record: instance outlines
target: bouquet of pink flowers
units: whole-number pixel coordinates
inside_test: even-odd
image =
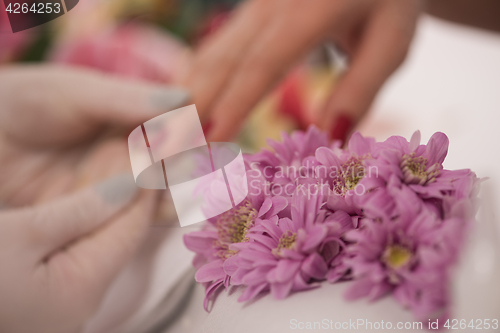
[[[291,293],[319,287],[324,280],[332,283],[353,280],[344,297],[348,300],[366,297],[373,301],[389,293],[403,306],[412,310],[415,316],[421,320],[447,316],[450,303],[449,284],[453,266],[457,261],[466,231],[474,220],[479,180],[471,170],[444,170],[442,164],[448,149],[448,139],[444,133],[435,133],[426,145],[420,144],[420,132],[415,132],[410,141],[396,135],[381,143],[354,132],[346,149],[341,149],[340,142],[329,143],[326,135],[312,126],[308,131],[283,135],[283,142],[268,142],[274,151],[265,150],[245,157],[249,193],[246,199],[232,210],[208,220],[203,229],[186,235],[184,240],[187,247],[196,253],[193,264],[197,270],[196,280],[206,286],[205,310],[222,287],[245,286],[239,301],[249,301],[260,293],[269,292],[275,299],[283,299]]]

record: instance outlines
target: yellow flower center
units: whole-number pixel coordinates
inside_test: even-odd
[[[353,157],[348,160],[342,165],[341,170],[333,180],[333,191],[340,195],[345,195],[347,191],[354,189],[359,182],[365,175],[365,170],[361,160]]]
[[[409,184],[415,184],[424,185],[433,182],[435,178],[439,173],[439,166],[437,163],[427,168],[428,160],[421,156],[415,156],[415,153],[408,155],[404,155],[400,166],[404,177],[404,181]]]
[[[229,249],[229,244],[234,243],[248,242],[247,231],[253,227],[258,212],[253,208],[248,200],[241,205],[224,213],[220,216],[215,224],[218,232],[218,239],[215,244],[219,249],[218,253],[219,257],[226,259],[235,254],[236,252]]]
[[[296,242],[297,238],[296,232],[295,234],[290,231],[285,232],[280,238],[278,242],[278,246],[272,251],[276,256],[280,256],[283,249],[292,249]]]
[[[413,256],[412,252],[405,247],[398,245],[392,245],[387,247],[382,257],[382,259],[386,265],[393,269],[397,269],[403,267],[409,263]]]

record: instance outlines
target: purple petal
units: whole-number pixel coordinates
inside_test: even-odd
[[[270,249],[272,249],[276,248],[278,244],[276,240],[266,235],[260,234],[248,234],[248,238],[252,239],[262,244]]]
[[[195,277],[196,281],[200,283],[209,282],[220,279],[223,279],[225,275],[223,268],[223,264],[222,260],[215,260],[203,266],[196,272]]]
[[[318,253],[314,252],[303,262],[301,268],[302,272],[315,279],[320,280],[324,279],[327,272],[327,268],[326,264],[324,260]]]
[[[198,231],[183,235],[185,236],[183,238],[185,244],[188,249],[194,252],[198,253],[202,253],[207,251],[207,249],[211,249],[214,239],[218,238],[216,231]]]
[[[381,282],[373,286],[373,287],[368,297],[369,301],[373,302],[379,299],[384,296],[392,290],[393,288],[391,285],[385,282]]]
[[[420,144],[421,140],[421,134],[419,130],[418,130],[414,132],[410,140],[409,147],[409,151],[410,153],[415,151]]]
[[[371,291],[374,286],[373,282],[369,279],[367,278],[363,278],[358,280],[354,281],[344,294],[344,298],[349,301],[356,300],[366,296],[370,294]]]
[[[238,257],[242,259],[245,259],[251,262],[256,262],[260,260],[272,260],[276,257],[270,252],[263,252],[247,249],[249,250],[245,250],[238,253]]]
[[[262,221],[261,225],[268,234],[276,240],[279,240],[282,234],[282,232],[279,227],[275,224],[268,220],[262,220]]]
[[[243,284],[250,286],[254,285],[258,285],[263,283],[266,282],[266,276],[269,271],[269,267],[259,267],[249,272],[244,276],[242,280]]]
[[[328,167],[335,167],[339,168],[342,164],[339,159],[331,149],[325,147],[321,147],[316,150],[315,156],[318,161],[322,164]]]
[[[265,199],[264,202],[263,202],[258,214],[258,217],[261,217],[270,210],[272,205],[272,201],[269,197]]]
[[[279,220],[278,225],[281,231],[284,233],[287,231],[297,232],[297,229],[295,225],[291,219],[287,218],[283,218]]]
[[[295,281],[291,280],[286,282],[280,283],[272,283],[271,286],[271,295],[276,299],[280,300],[286,298],[290,292],[294,282]]]
[[[234,285],[242,285],[243,283],[243,279],[250,270],[248,269],[242,268],[238,268],[235,273],[231,275],[231,284]]]
[[[312,289],[317,288],[320,286],[320,283],[306,283],[302,277],[301,274],[296,274],[294,278],[293,283],[292,290],[297,291],[301,291],[308,290]]]
[[[268,281],[274,283],[279,283],[291,280],[298,271],[301,265],[301,262],[292,260],[280,260],[277,265],[275,269],[270,271],[267,276]]]
[[[276,215],[285,209],[288,205],[288,201],[286,198],[279,196],[274,196],[276,197],[272,197],[272,206],[270,210],[265,214],[266,218],[268,218],[274,215]]]
[[[349,268],[345,265],[341,264],[329,270],[325,278],[329,281],[327,282],[333,283],[337,282],[343,278],[346,274]]]
[[[223,266],[224,272],[228,275],[233,275],[239,267],[237,264],[238,258],[237,256],[232,256],[224,261]]]
[[[316,226],[309,230],[307,237],[302,245],[302,251],[307,253],[315,249],[322,242],[325,237],[327,233],[327,228],[324,226]]]
[[[334,211],[341,210],[342,210],[349,214],[358,214],[361,212],[357,208],[351,205],[348,205],[345,198],[341,196],[337,195],[330,195],[327,200],[326,207]]]
[[[325,223],[327,223],[331,221],[336,223],[336,224],[340,225],[339,232],[341,234],[342,234],[352,229],[353,229],[353,221],[351,216],[345,212],[340,210],[336,211],[328,217],[325,221]]]
[[[305,256],[304,254],[297,252],[293,250],[286,249],[282,249],[281,251],[281,255],[280,255],[282,258],[296,260],[302,260]]]
[[[223,286],[223,281],[222,279],[215,282],[208,286],[205,292],[205,297],[203,305],[205,310],[205,311],[209,312],[209,303],[215,295],[218,290]]]
[[[428,166],[431,166],[436,163],[442,163],[447,155],[449,143],[448,137],[442,132],[436,132],[430,139],[427,145],[426,149],[425,156],[428,160]]]
[[[354,132],[356,133],[353,133],[349,141],[348,146],[348,150],[352,153],[356,154],[358,156],[363,156],[371,153],[371,146],[370,144],[372,140],[363,137],[359,132]]]
[[[259,285],[251,286],[246,287],[244,291],[240,297],[239,296],[238,302],[243,302],[248,301],[252,299],[256,296],[262,291],[268,287],[268,283],[267,282]]]

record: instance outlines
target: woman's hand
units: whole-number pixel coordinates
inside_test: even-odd
[[[157,201],[155,191],[140,191],[135,185],[130,168],[126,137],[120,134],[128,133],[127,128],[134,127],[155,116],[182,105],[189,98],[184,91],[138,82],[119,80],[89,71],[43,66],[4,68],[0,72],[0,207],[0,263],[0,332],[77,332],[97,309],[107,289],[117,274],[141,243],[150,225]],[[108,180],[96,184],[103,177]]]
[[[226,25],[205,42],[195,55],[193,66],[183,83],[190,88],[199,112],[205,122],[210,121],[210,141],[223,141],[235,136],[252,107],[311,49],[322,42],[332,40],[350,56],[349,68],[322,111],[316,115],[316,124],[336,137],[344,128],[353,126],[367,111],[373,99],[385,81],[404,59],[410,44],[421,5],[421,0],[273,0],[249,0],[240,7]]]
[[[155,205],[154,191],[138,193],[131,175],[122,174],[101,183],[43,205],[0,211],[0,295],[0,331],[12,333],[37,332],[57,333],[78,332],[87,320],[97,309],[107,289],[117,274],[141,243],[147,232]]]
[[[83,185],[117,172],[131,172],[126,139],[129,130],[158,115],[181,106],[188,100],[188,95],[184,90],[124,79],[119,79],[96,72],[55,66],[26,66],[0,69],[0,163],[2,171],[0,175],[0,205],[21,206],[45,202]],[[112,132],[124,134],[113,136]]]

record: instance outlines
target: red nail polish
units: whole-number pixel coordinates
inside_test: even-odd
[[[349,134],[353,125],[353,122],[351,118],[345,114],[340,114],[335,120],[333,124],[332,129],[330,133],[330,136],[332,140],[340,140],[344,143],[346,141],[347,137]]]
[[[209,133],[211,128],[212,128],[212,123],[213,122],[210,121],[206,122],[203,126],[202,124],[202,129],[205,135],[205,137],[207,137]]]

